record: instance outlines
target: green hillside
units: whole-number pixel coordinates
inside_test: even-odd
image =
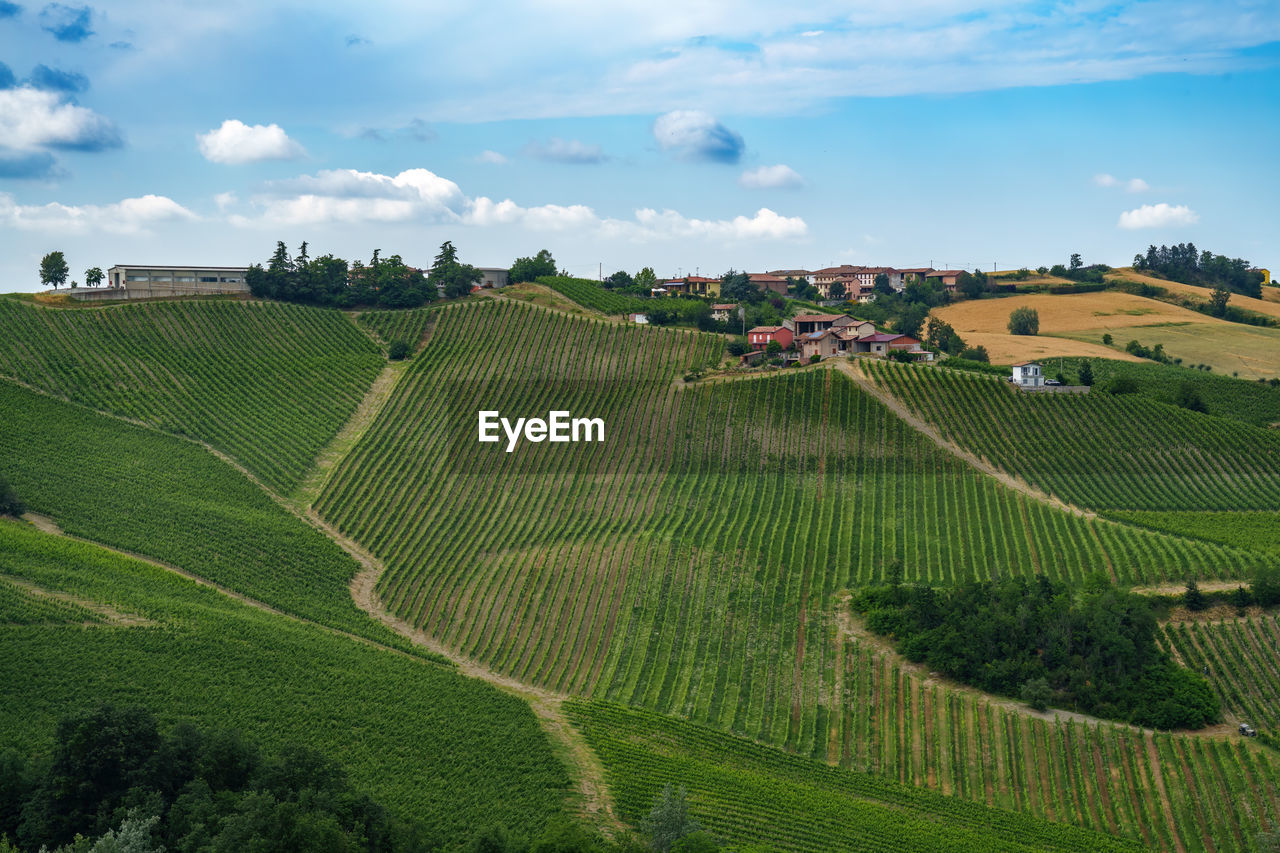
[[[525,703],[435,664],[352,641],[290,619],[241,605],[214,591],[147,564],[86,544],[51,536],[17,522],[0,520],[0,602],[17,581],[144,616],[151,622],[146,627],[58,625],[30,610],[22,625],[0,616],[0,747],[36,755],[50,744],[57,719],[73,711],[86,711],[104,701],[147,706],[163,720],[196,719],[218,728],[233,729],[266,746],[307,745],[342,763],[356,784],[405,817],[424,822],[437,842],[460,847],[482,827],[494,825],[535,832],[560,809],[569,780]]]
[[[286,494],[299,482],[320,450],[346,422],[384,362],[375,344],[340,313],[285,304],[231,301],[161,302],[73,310],[44,308],[5,298],[0,299],[0,373],[39,390],[206,442],[234,457],[275,490]]]

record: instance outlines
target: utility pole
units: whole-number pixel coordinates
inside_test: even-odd
[[[603,281],[602,268],[602,260],[599,264],[598,276],[598,280],[602,282]]]

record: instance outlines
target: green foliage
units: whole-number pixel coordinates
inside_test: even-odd
[[[1226,315],[1231,292],[1226,287],[1219,285],[1212,291],[1209,303],[1209,310],[1212,315],[1220,318]]]
[[[615,272],[605,279],[603,283],[604,287],[610,289],[618,289],[635,287],[637,283],[635,279],[624,270],[620,270]],[[551,273],[547,273],[547,275],[554,275],[554,269]]]
[[[524,282],[535,282],[542,276],[555,276],[557,272],[556,263],[548,249],[542,249],[532,258],[525,257],[519,258],[515,261],[509,271],[509,280],[512,284]]]
[[[1101,339],[1103,345],[1107,346],[1111,346],[1113,343],[1113,336],[1109,333],[1104,333]]]
[[[356,261],[351,263],[329,254],[313,259],[308,254],[308,243],[301,243],[296,257],[291,257],[284,243],[278,241],[276,249],[266,266],[251,265],[246,275],[246,281],[252,294],[259,297],[312,305],[345,308],[378,306],[391,309],[412,308],[437,298],[436,284],[427,280],[419,270],[407,266],[398,254],[383,260],[380,250],[375,250],[368,265]]]
[[[1249,262],[1239,258],[1232,259],[1207,251],[1199,252],[1193,243],[1168,246],[1149,246],[1145,254],[1135,255],[1133,263],[1134,270],[1153,272],[1174,281],[1207,287],[1217,286],[1254,298],[1261,298],[1262,274],[1251,270]]]
[[[40,265],[40,282],[45,285],[51,285],[56,289],[66,282],[69,272],[69,268],[62,251],[53,251],[43,256]]]
[[[1094,377],[1092,363],[1087,359],[1083,359],[1079,364],[1077,370],[1077,384],[1088,387],[1094,385]]]
[[[781,353],[783,348],[779,341],[772,339],[766,343],[765,351],[767,354],[774,355]]]
[[[689,815],[732,850],[805,850],[816,853],[838,850],[911,851],[964,850],[1031,850],[1092,851],[1137,849],[1132,842],[1062,823],[1056,823],[902,783],[885,774],[832,766],[758,745],[745,738],[720,733],[673,717],[601,702],[570,701],[565,708],[603,764],[621,817],[639,823],[667,787],[687,787]]]
[[[743,355],[747,350],[747,345],[743,342],[739,340],[733,340],[727,344],[726,349],[729,355],[737,357]]]
[[[389,346],[394,341],[401,340],[409,343],[411,351],[416,349],[434,325],[440,305],[400,311],[370,311],[362,312],[357,319],[359,324]]]
[[[1039,323],[1038,313],[1035,309],[1027,307],[1020,307],[1013,310],[1010,314],[1007,326],[1010,333],[1016,335],[1038,335]]]
[[[951,325],[935,316],[930,316],[924,341],[926,348],[951,355],[959,354],[966,349],[965,343]]]
[[[4,476],[0,473],[0,515],[21,516],[26,510],[25,505]]]
[[[101,268],[96,266],[86,270],[84,274],[86,286],[92,287],[96,287],[100,285],[104,278],[104,274]]]
[[[1144,358],[1164,364],[1172,363],[1173,359],[1164,352],[1163,344],[1158,343],[1152,347],[1147,347],[1143,345],[1137,339],[1129,341],[1126,345],[1125,351],[1139,358]]]
[[[1207,408],[1200,395],[1198,387],[1195,383],[1188,381],[1183,381],[1178,387],[1172,400],[1173,404],[1190,411],[1203,413],[1207,412]]]
[[[663,789],[641,826],[641,831],[649,838],[652,849],[657,853],[670,853],[678,842],[691,834],[701,831],[701,826],[688,814],[687,793],[683,786],[675,787],[669,782]]]
[[[1101,390],[1109,394],[1118,396],[1138,394],[1140,387],[1138,382],[1133,376],[1127,375],[1116,375],[1101,386]]]
[[[397,361],[403,360],[409,356],[411,352],[410,346],[408,342],[402,339],[396,339],[391,342],[388,348],[388,356],[390,360]]]
[[[1148,602],[1140,596],[1114,589],[1074,596],[1068,586],[1038,576],[1033,582],[1022,578],[970,583],[942,592],[926,587],[882,587],[866,589],[855,596],[852,605],[866,614],[870,629],[892,637],[905,656],[988,692],[1023,697],[1026,701],[1076,709],[1095,715],[1160,728],[1199,728],[1217,721],[1220,714],[1219,704],[1205,680],[1177,666],[1155,643],[1157,622]]]
[[[644,267],[635,275],[635,286],[642,289],[646,292],[657,285],[657,277],[652,267]]]
[[[655,304],[654,300],[615,292],[602,287],[599,283],[591,280],[561,276],[545,276],[538,279],[537,283],[547,286],[583,306],[604,314],[617,315],[648,312]]]
[[[94,824],[80,827],[55,816],[54,824],[94,835],[119,824],[124,813],[97,810],[69,789],[38,785],[48,766],[63,776],[97,766],[126,806],[151,804],[155,798],[130,794],[141,772],[165,774],[164,801],[186,806],[191,831],[204,819],[204,793],[177,781],[191,766],[177,747],[216,746],[220,778],[235,779],[261,744],[260,777],[274,785],[297,779],[319,786],[335,780],[331,761],[341,764],[354,787],[370,792],[394,816],[425,824],[427,846],[459,846],[481,826],[504,825],[529,836],[540,831],[549,816],[560,811],[569,780],[526,703],[426,660],[389,652],[286,617],[245,606],[216,591],[149,564],[12,522],[0,522],[0,573],[84,601],[110,602],[114,608],[148,617],[154,624],[146,627],[37,625],[0,627],[0,757],[0,798],[0,819],[13,819],[12,796],[30,799],[33,789],[48,791],[46,801],[81,810]],[[136,728],[149,738],[150,725],[132,714],[68,738],[53,738],[57,720],[70,715],[79,717],[104,701],[119,708],[145,703],[163,723],[158,744],[163,760],[147,761],[143,752],[114,734]],[[40,757],[54,754],[57,741],[79,751],[47,766]],[[244,801],[246,817],[276,807],[272,800]],[[328,762],[298,762],[295,746],[322,753]],[[182,719],[191,719],[205,737],[180,738]],[[25,763],[4,750],[15,747],[34,760]],[[95,760],[91,748],[103,757],[117,756],[115,765]],[[215,734],[227,729],[242,732],[240,739]],[[239,824],[250,831],[261,825],[256,819]],[[175,840],[168,849],[189,849]]]
[[[982,344],[975,347],[967,347],[958,353],[958,358],[969,361],[990,364],[990,357],[986,348]]]
[[[43,308],[0,299],[0,373],[55,396],[205,442],[230,455],[274,489],[287,493],[299,483],[320,451],[350,417],[384,362],[378,347],[339,312],[288,305],[216,301],[152,303],[74,310]],[[45,446],[55,446],[62,434],[44,430]]]
[[[459,262],[456,249],[450,241],[446,241],[441,246],[427,277],[427,282],[449,298],[458,298],[468,295],[472,287],[482,279],[482,273],[473,266]]]
[[[1260,567],[1254,575],[1251,588],[1252,596],[1255,602],[1261,607],[1268,608],[1280,605],[1280,566]]]
[[[1205,595],[1200,590],[1198,585],[1194,579],[1190,579],[1187,583],[1185,591],[1182,597],[1182,604],[1190,611],[1197,612],[1205,610],[1208,605]]]

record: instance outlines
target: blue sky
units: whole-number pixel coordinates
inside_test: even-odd
[[[123,263],[242,264],[266,259],[278,239],[349,258],[367,258],[375,248],[427,266],[441,241],[452,240],[471,264],[500,266],[545,247],[574,275],[653,266],[661,275],[851,263],[974,268],[1050,265],[1079,250],[1087,260],[1123,264],[1149,243],[1184,242],[1280,268],[1280,5],[1271,0],[1120,2],[810,2],[799,11],[774,3],[545,0],[533,4],[228,2],[0,3],[0,290],[37,290],[39,258],[61,248],[79,280],[85,268]]]

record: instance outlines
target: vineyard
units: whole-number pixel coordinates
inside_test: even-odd
[[[374,334],[386,345],[399,340],[408,344],[411,352],[416,350],[435,321],[437,309],[433,307],[404,310],[365,311],[358,316],[357,321],[360,325]]]
[[[41,625],[68,624],[83,625],[103,622],[102,617],[97,613],[76,603],[64,600],[34,591],[0,575],[0,626],[11,625]],[[4,555],[0,555],[0,569],[3,565]]]
[[[406,649],[414,647],[358,610],[346,590],[358,564],[324,535],[288,513],[243,475],[198,446],[153,430],[128,424],[0,381],[0,470],[33,511],[52,517],[67,532],[166,562],[292,613]]]
[[[1280,727],[1280,663],[1275,654],[1280,645],[1280,622],[1274,614],[1255,618],[1242,618],[1217,622],[1170,623],[1164,627],[1164,645],[1185,664],[1194,669],[1207,668],[1210,682],[1219,694],[1225,709],[1238,718],[1274,735]]]
[[[519,700],[434,664],[375,648],[233,602],[221,594],[144,563],[86,544],[50,536],[21,523],[0,522],[0,674],[0,755],[11,746],[28,755],[47,748],[58,717],[105,702],[145,704],[165,722],[188,717],[218,728],[236,730],[269,748],[293,744],[313,747],[343,764],[354,782],[406,817],[424,820],[436,842],[457,850],[481,827],[504,825],[516,831],[535,831],[560,810],[568,780],[529,708]],[[34,605],[12,614],[6,591],[16,583],[8,578],[146,615],[159,624],[145,628],[53,624]]]
[[[619,315],[636,312],[644,312],[653,305],[651,301],[627,294],[617,293],[607,289],[595,281],[564,276],[546,276],[538,278],[537,283],[547,286],[571,300],[589,309],[608,315]]]
[[[1066,850],[1092,851],[1141,849],[1135,844],[903,785],[869,773],[836,770],[737,738],[657,714],[607,704],[572,702],[566,707],[603,762],[623,817],[634,824],[645,816],[657,793],[668,783],[687,787],[692,814],[714,834],[730,838],[742,846],[803,851]]]
[[[60,397],[206,442],[232,456],[278,492],[286,493],[296,486],[319,451],[345,423],[384,362],[374,343],[339,312],[278,303],[226,301],[172,302],[72,310],[43,308],[0,298],[0,374]]]
[[[1099,392],[1086,395],[1022,392],[999,379],[934,369],[868,362],[879,385],[906,403],[919,416],[937,426],[946,437],[1012,473],[1064,500],[1096,510],[1273,510],[1280,505],[1280,433],[1191,412],[1151,400]]]

